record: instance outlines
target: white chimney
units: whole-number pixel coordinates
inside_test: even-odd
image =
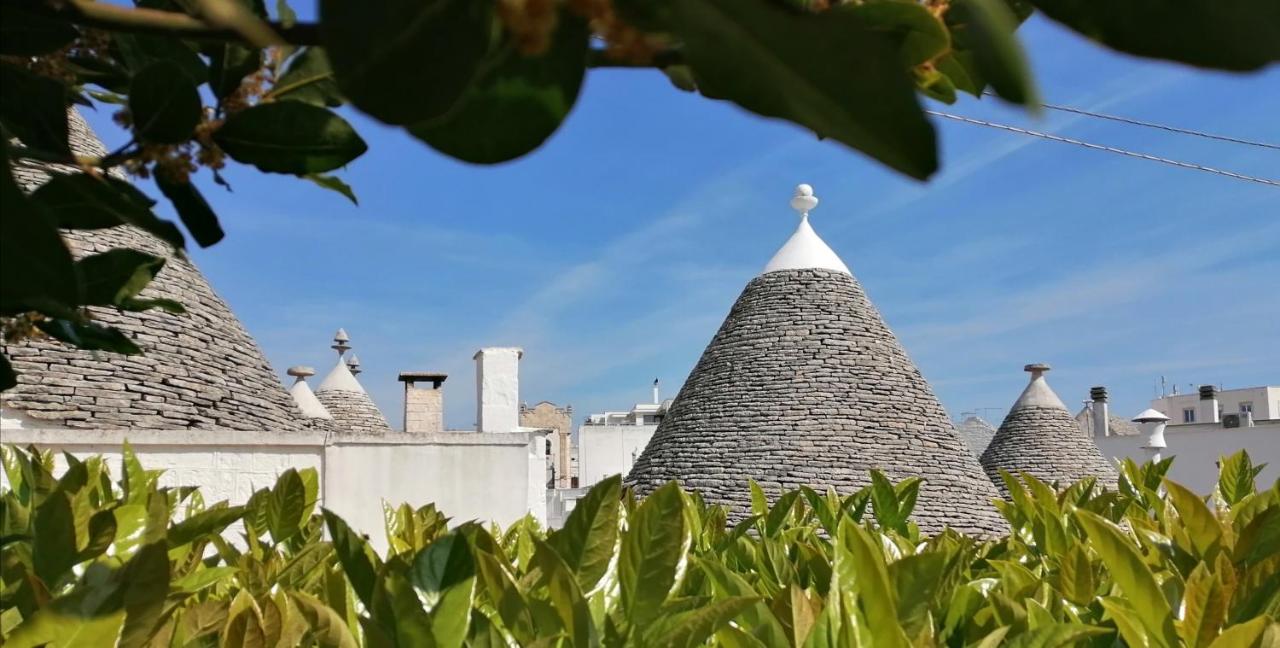
[[[653,382],[652,389],[652,402],[655,404],[660,404],[659,391],[659,379],[655,378]]]
[[[443,397],[442,384],[447,378],[447,374],[428,372],[401,372],[398,379],[405,384],[404,407],[404,432],[414,434],[438,434],[444,432],[443,415]],[[425,383],[420,387],[417,383]]]
[[[1108,397],[1107,391],[1104,386],[1095,386],[1090,389],[1090,396],[1092,400],[1091,412],[1092,420],[1092,428],[1094,436],[1099,437],[1110,437]]]
[[[516,431],[519,426],[519,362],[523,353],[521,349],[513,347],[489,347],[480,349],[475,355],[477,388],[477,431],[502,433]]]
[[[1201,385],[1199,388],[1199,410],[1197,413],[1196,422],[1203,423],[1216,423],[1220,422],[1219,411],[1219,404],[1216,395],[1216,387],[1212,385]]]
[[[1148,451],[1150,460],[1154,462],[1161,460],[1161,453],[1167,446],[1164,434],[1169,417],[1153,409],[1148,409],[1133,418],[1132,422],[1139,423],[1146,440],[1142,447]]]

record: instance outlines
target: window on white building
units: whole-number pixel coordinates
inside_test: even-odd
[[[1252,413],[1253,409],[1253,405],[1251,401],[1245,401],[1239,403],[1239,413]]]
[[[1195,408],[1184,408],[1182,412],[1183,423],[1195,423]]]

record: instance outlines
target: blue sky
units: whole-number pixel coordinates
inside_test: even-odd
[[[901,177],[858,154],[784,123],[762,120],[731,106],[674,90],[658,71],[593,71],[564,127],[539,151],[514,163],[482,168],[449,160],[401,133],[348,111],[371,150],[340,174],[359,194],[360,206],[305,182],[232,167],[233,194],[202,182],[229,235],[222,243],[192,256],[260,343],[278,373],[295,364],[313,365],[324,375],[335,359],[328,347],[333,330],[345,326],[366,372],[359,376],[394,427],[401,421],[400,370],[444,370],[447,425],[460,429],[474,425],[474,351],[480,346],[523,346],[522,400],[573,404],[577,416],[647,400],[653,377],[673,396],[739,293],[792,231],[796,219],[786,204],[795,183],[810,182],[823,202],[812,217],[815,228],[851,267],[953,417],[975,408],[996,423],[1026,384],[1022,364],[1043,360],[1055,366],[1049,381],[1074,410],[1093,384],[1108,385],[1116,413],[1131,415],[1144,408],[1160,376],[1182,387],[1207,382],[1233,387],[1280,383],[1280,190],[951,121],[937,120],[943,170],[924,184]],[[1279,141],[1280,68],[1244,77],[1115,55],[1037,17],[1020,30],[1046,101],[1251,139]],[[1271,178],[1280,177],[1280,153],[1050,112],[1034,118],[990,99],[965,99],[943,110]],[[91,117],[110,143],[117,140],[101,114]]]

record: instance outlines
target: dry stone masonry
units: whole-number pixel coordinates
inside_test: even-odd
[[[803,484],[847,493],[869,484],[869,470],[878,468],[895,480],[921,475],[926,481],[917,504],[915,520],[925,531],[937,531],[946,526],[982,534],[997,532],[1005,525],[991,503],[996,491],[952,425],[932,391],[857,282],[845,271],[819,268],[792,268],[766,272],[749,283],[704,353],[626,481],[643,494],[674,478],[712,502],[728,505],[737,520],[750,510],[748,479],[754,479],[772,496]]]
[[[144,350],[144,355],[128,356],[79,350],[48,340],[29,340],[5,347],[19,376],[17,387],[3,393],[3,407],[58,427],[109,429],[210,429],[303,431],[300,413],[256,344],[227,305],[188,259],[172,256],[166,244],[139,229],[118,227],[105,230],[63,232],[76,258],[118,247],[130,247],[168,258],[168,262],[141,297],[176,299],[188,310],[180,316],[155,310],[142,313],[123,313],[107,308],[90,308],[96,320],[123,330]],[[78,114],[70,112],[72,147],[78,155],[101,156],[106,151]],[[14,179],[28,192],[49,179],[48,167],[17,166]]]
[[[1092,436],[1082,434],[1080,427],[1044,379],[1043,373],[1049,370],[1048,365],[1027,365],[1026,370],[1032,373],[1031,382],[1011,409],[980,459],[982,466],[1003,496],[1008,497],[1008,492],[1000,475],[1001,469],[1016,476],[1024,472],[1050,484],[1057,482],[1063,486],[1088,477],[1096,477],[1101,484],[1113,485],[1117,478],[1116,471],[1099,450]]]

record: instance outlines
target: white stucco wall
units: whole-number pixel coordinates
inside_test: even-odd
[[[232,431],[104,431],[0,428],[0,443],[66,451],[77,457],[104,455],[116,477],[120,474],[121,446],[127,438],[145,469],[164,469],[160,482],[164,486],[199,486],[207,504],[225,499],[234,504],[244,503],[255,489],[273,485],[278,474],[289,468],[316,468],[321,478],[320,504],[340,514],[353,528],[368,535],[377,549],[385,549],[382,503],[421,505],[432,502],[456,523],[474,519],[508,524],[530,513],[545,523],[547,506],[545,482],[544,432],[458,433],[388,437]]]
[[[1178,430],[1171,426],[1166,428],[1165,437],[1167,445],[1161,456],[1175,458],[1168,477],[1199,493],[1208,494],[1216,484],[1218,471],[1216,463],[1220,456],[1232,454],[1242,449],[1247,450],[1254,464],[1268,464],[1257,480],[1260,487],[1265,488],[1280,478],[1280,425],[1266,425],[1252,428],[1225,429],[1220,427],[1205,427],[1198,430]],[[1145,439],[1141,436],[1094,438],[1104,455],[1113,458],[1128,457],[1140,462],[1148,459],[1151,455],[1140,447]]]
[[[1253,388],[1232,389],[1217,392],[1220,414],[1239,413],[1241,403],[1248,402],[1252,404],[1252,412],[1254,420],[1273,419],[1280,419],[1280,387],[1257,387]],[[1203,423],[1207,421],[1201,413],[1201,405],[1198,393],[1172,395],[1151,400],[1151,407],[1169,416],[1171,425],[1183,424],[1183,408],[1193,408],[1197,410],[1197,423]]]
[[[581,425],[579,429],[578,439],[579,449],[579,487],[588,487],[613,474],[626,475],[657,429],[657,425]]]

